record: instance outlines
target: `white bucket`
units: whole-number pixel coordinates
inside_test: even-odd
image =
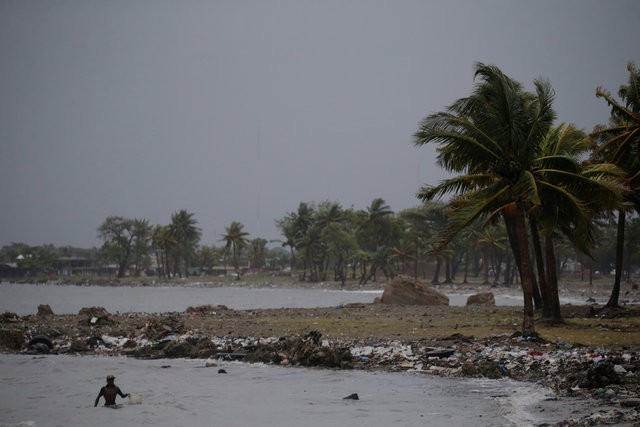
[[[129,401],[129,404],[141,404],[143,400],[141,395],[140,394],[130,393],[128,397]]]

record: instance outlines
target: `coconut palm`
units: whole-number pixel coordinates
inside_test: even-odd
[[[561,233],[579,250],[587,254],[594,243],[597,228],[594,219],[601,211],[613,209],[619,199],[619,169],[608,163],[597,164],[579,161],[591,149],[584,133],[573,126],[563,124],[549,130],[541,142],[537,158],[533,163],[531,171],[536,183],[536,189],[540,203],[529,211],[529,219],[538,270],[538,278],[542,292],[543,306],[543,317],[553,323],[563,322],[559,301],[554,242],[557,232]],[[540,234],[544,237],[544,252],[542,248]]]
[[[242,250],[248,246],[248,239],[249,233],[243,230],[244,226],[243,224],[237,221],[232,221],[232,223],[227,227],[225,229],[226,234],[223,235],[221,240],[225,241],[226,243],[225,249],[228,254],[230,250],[233,258],[233,263],[237,280],[240,279],[239,262],[239,257]]]
[[[169,266],[170,253],[175,247],[175,241],[171,236],[168,225],[156,225],[153,230],[152,235],[152,244],[156,258],[156,263],[158,267],[158,277],[167,277],[170,271]]]
[[[190,266],[190,261],[194,254],[201,236],[201,230],[197,226],[198,222],[194,217],[194,213],[189,213],[184,209],[172,214],[169,229],[171,236],[176,241],[175,262],[174,268],[181,277],[184,270],[185,276],[188,276],[188,270]]]
[[[626,211],[633,208],[640,213],[640,72],[631,61],[627,66],[629,73],[629,83],[620,87],[618,94],[622,101],[618,102],[610,93],[602,88],[597,88],[596,95],[605,99],[612,109],[611,114],[610,126],[606,127],[602,126],[596,128],[592,135],[602,142],[596,153],[597,157],[613,163],[621,167],[626,173],[624,181],[625,190],[624,197],[625,203],[618,211],[615,276],[613,290],[606,307],[618,307],[621,277],[623,266],[624,238]]]
[[[500,215],[506,223],[509,239],[521,276],[524,299],[523,334],[535,334],[532,299],[533,293],[533,271],[529,249],[529,239],[526,227],[526,210],[539,203],[535,189],[535,182],[530,172],[536,148],[549,129],[555,117],[552,107],[553,92],[548,82],[539,79],[534,82],[536,90],[535,94],[524,91],[521,84],[502,73],[496,66],[476,64],[475,75],[480,81],[470,96],[456,101],[444,111],[433,114],[425,118],[415,136],[415,144],[419,146],[429,143],[439,143],[437,163],[447,170],[461,175],[443,181],[435,187],[423,187],[418,195],[422,200],[429,200],[451,192],[457,194],[449,203],[451,209],[448,226],[438,247],[443,247],[460,231],[477,219],[482,219],[486,222],[495,221]]]
[[[523,327],[523,334],[534,332],[532,302],[535,280],[529,247],[527,220],[536,244],[539,224],[544,236],[549,236],[545,244],[547,267],[546,273],[542,262],[542,251],[538,250],[539,269],[547,306],[557,308],[554,315],[557,321],[561,321],[557,292],[548,288],[550,280],[557,288],[555,273],[555,258],[551,236],[556,229],[569,237],[579,248],[586,249],[593,241],[593,211],[614,205],[617,200],[615,169],[608,165],[582,165],[574,158],[579,148],[584,149],[583,139],[573,127],[550,128],[555,115],[551,107],[553,92],[547,81],[535,80],[536,94],[525,92],[518,83],[505,76],[495,67],[478,64],[475,74],[482,79],[471,97],[462,99],[453,104],[446,113],[438,113],[426,118],[416,137],[416,144],[420,145],[429,142],[440,142],[438,162],[449,170],[464,173],[435,187],[423,189],[418,196],[427,199],[450,192],[459,194],[450,203],[452,210],[450,223],[441,245],[462,229],[478,218],[490,223],[500,217],[504,219],[513,255],[521,277],[525,304]]]

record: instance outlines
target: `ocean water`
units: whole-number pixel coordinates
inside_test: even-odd
[[[57,285],[48,284],[42,285],[13,284],[0,282],[0,312],[9,311],[22,315],[35,314],[39,304],[49,304],[55,314],[76,314],[82,307],[101,306],[112,313],[143,312],[181,312],[192,306],[207,304],[215,305],[222,304],[234,309],[331,307],[351,303],[371,303],[377,297],[382,296],[382,291],[350,291],[321,289],[287,288],[209,287],[196,284],[189,286],[143,287],[128,287]],[[522,306],[522,296],[515,291],[515,295],[496,295],[496,305]],[[451,306],[464,306],[469,294],[448,294]]]
[[[234,427],[273,426],[284,427],[303,426],[307,427],[348,426],[352,427],[423,426],[524,426],[555,422],[587,412],[588,402],[575,400],[555,400],[551,391],[536,385],[503,380],[439,378],[413,372],[396,373],[326,370],[219,361],[217,367],[205,367],[205,360],[140,360],[121,357],[0,355],[0,427],[139,426],[217,426]],[[127,399],[117,399],[123,405],[118,409],[104,408],[102,398],[97,408],[92,405],[109,372],[116,376],[116,383],[124,393],[135,393],[142,397],[142,404],[129,404]],[[357,393],[360,400],[343,400],[353,393]],[[217,373],[222,368],[228,373]]]

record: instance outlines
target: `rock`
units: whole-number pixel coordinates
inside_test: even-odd
[[[51,308],[48,304],[41,304],[39,305],[38,306],[37,313],[37,317],[46,317],[53,316],[54,314]]]
[[[13,350],[17,350],[21,349],[24,343],[25,339],[23,332],[18,330],[10,329],[0,329],[0,348],[4,349]]]
[[[381,303],[386,304],[418,305],[439,306],[449,306],[449,298],[445,295],[432,288],[425,286],[420,282],[410,278],[398,276],[385,286],[381,299]]]
[[[481,293],[470,295],[467,299],[466,305],[468,306],[472,305],[491,306],[495,306],[495,298],[492,292],[486,292],[485,293]]]
[[[224,369],[220,369],[216,372],[219,374],[227,374],[227,371]]]

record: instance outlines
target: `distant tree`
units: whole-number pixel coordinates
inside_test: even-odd
[[[615,274],[614,284],[611,295],[606,307],[617,307],[619,303],[620,284],[623,267],[626,216],[628,211],[634,209],[640,213],[640,71],[631,61],[627,66],[629,73],[629,79],[627,84],[620,87],[618,94],[621,100],[616,100],[609,92],[602,88],[597,88],[596,95],[605,99],[611,109],[610,126],[598,126],[592,135],[600,144],[596,154],[598,158],[615,164],[625,171],[626,175],[624,181],[625,190],[624,197],[624,203],[618,211]]]
[[[148,246],[148,240],[150,237],[150,228],[147,220],[141,219],[127,219],[120,216],[109,216],[98,229],[98,236],[104,241],[101,251],[102,256],[106,261],[115,262],[118,266],[117,277],[124,277],[128,268],[137,255],[136,251],[141,250]]]
[[[177,249],[177,243],[171,234],[169,226],[165,225],[156,225],[153,230],[152,235],[152,245],[155,253],[156,261],[158,268],[157,272],[159,277],[168,277],[171,271],[170,262],[174,257],[174,253]]]
[[[260,238],[255,238],[250,241],[249,250],[249,257],[251,264],[251,268],[262,268],[265,266],[266,254],[266,246],[268,242],[266,239]]]
[[[0,251],[1,260],[5,262],[16,262],[18,256],[26,254],[30,250],[30,246],[24,243],[18,242],[13,242],[9,245],[4,245]]]
[[[194,213],[190,213],[185,210],[181,210],[171,215],[171,223],[169,226],[170,233],[176,244],[176,249],[175,254],[176,258],[174,267],[177,269],[177,273],[182,278],[182,271],[187,278],[191,260],[201,237],[201,230],[197,226],[198,222],[194,217]]]
[[[47,274],[55,271],[56,261],[59,256],[59,250],[50,244],[45,245],[29,247],[18,257],[17,264],[18,268],[30,274]]]
[[[234,267],[237,279],[240,279],[239,258],[241,251],[247,247],[248,243],[247,237],[248,237],[250,233],[243,231],[244,225],[237,221],[233,221],[225,230],[226,234],[223,235],[221,240],[226,241],[225,250],[227,255],[231,252]]]
[[[218,261],[220,256],[219,251],[215,246],[202,245],[198,249],[196,253],[196,263],[202,270],[207,271],[212,271],[215,266],[218,265]]]

